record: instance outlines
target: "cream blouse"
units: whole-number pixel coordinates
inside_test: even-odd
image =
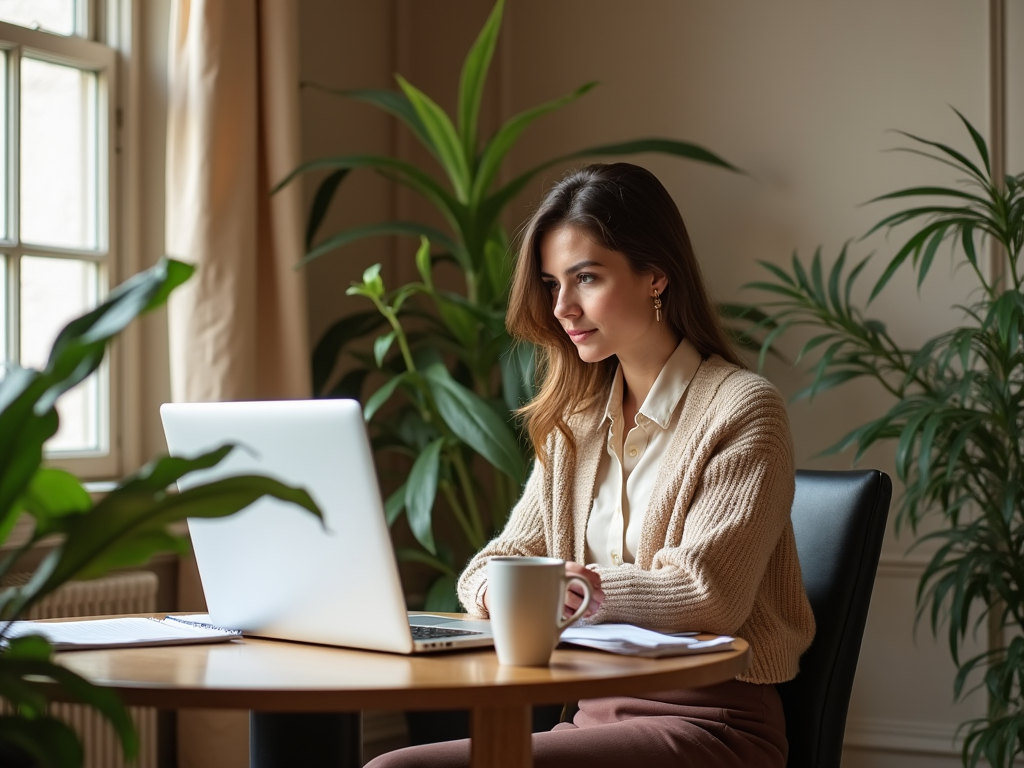
[[[586,531],[586,562],[604,566],[619,566],[625,563],[634,563],[645,515],[658,475],[659,467],[667,452],[678,422],[686,390],[703,359],[697,350],[685,337],[667,361],[638,411],[634,425],[625,426],[622,411],[624,382],[621,366],[616,372],[604,414],[604,423],[608,424],[606,448],[602,453],[597,471],[594,500]]]

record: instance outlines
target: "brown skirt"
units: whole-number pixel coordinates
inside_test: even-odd
[[[612,697],[582,701],[572,723],[560,723],[552,731],[533,735],[533,755],[535,768],[559,768],[571,765],[586,768],[621,768],[632,764],[649,768],[785,768],[788,752],[782,703],[774,686],[733,681],[702,689],[656,693],[642,697]],[[401,749],[380,756],[368,764],[367,768],[468,768],[471,752],[468,739]]]

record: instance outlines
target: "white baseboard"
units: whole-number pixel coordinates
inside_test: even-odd
[[[852,718],[847,721],[844,742],[844,746],[892,752],[908,752],[920,754],[951,755],[959,755],[963,740],[956,737],[957,725],[912,721],[901,721],[886,719]]]

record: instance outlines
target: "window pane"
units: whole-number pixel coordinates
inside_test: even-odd
[[[75,32],[76,0],[0,0],[0,20],[22,26],[41,29],[63,35],[71,35]]]
[[[77,68],[24,58],[21,65],[21,238],[24,242],[89,249],[97,247],[97,152],[96,127],[97,75]]]
[[[95,264],[78,260],[26,256],[21,259],[20,314],[21,366],[41,368],[46,364],[50,348],[58,333],[70,320],[94,307],[97,303],[98,285],[98,270]],[[99,388],[95,374],[59,400],[60,430],[47,446],[50,451],[90,450],[99,448]]]

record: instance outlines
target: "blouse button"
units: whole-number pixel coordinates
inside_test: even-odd
[[[629,450],[629,456],[632,457],[636,457],[638,453],[638,449],[634,446],[632,446]]]
[[[619,553],[613,551],[612,556],[613,561],[616,566],[621,565],[621,559]]]

